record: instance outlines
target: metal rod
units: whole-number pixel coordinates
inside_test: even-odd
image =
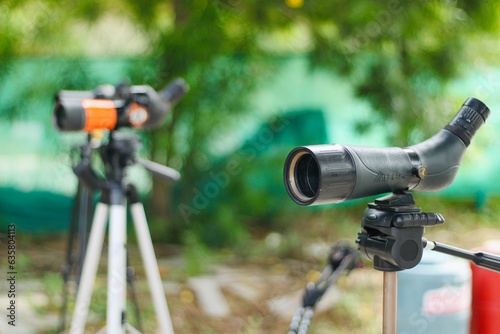
[[[384,271],[383,302],[383,334],[396,334],[397,330],[397,272]]]
[[[460,258],[468,260],[474,263],[475,265],[499,272],[500,272],[500,256],[498,255],[485,252],[473,252],[462,249],[437,242],[433,241],[429,241],[424,238],[423,240],[425,245],[425,248],[442,253]]]

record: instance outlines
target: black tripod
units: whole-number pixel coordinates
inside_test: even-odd
[[[420,262],[424,248],[436,251],[472,261],[479,266],[500,272],[500,257],[495,255],[481,252],[474,253],[454,247],[423,239],[424,227],[445,223],[443,216],[437,213],[425,213],[416,206],[410,191],[397,192],[370,203],[364,213],[362,223],[362,229],[358,234],[357,242],[362,255],[369,259],[373,260],[374,268],[384,272],[383,317],[383,334],[395,334],[397,329],[397,271],[413,268]]]
[[[161,281],[144,210],[135,187],[125,181],[125,172],[127,167],[137,162],[153,173],[169,181],[177,180],[180,176],[178,172],[167,167],[148,161],[136,159],[134,154],[140,143],[135,136],[111,132],[108,143],[100,147],[99,152],[106,170],[106,179],[99,179],[90,166],[90,155],[93,149],[90,145],[82,147],[81,162],[73,168],[80,182],[77,198],[80,197],[82,205],[74,206],[73,221],[80,219],[88,225],[91,209],[91,193],[101,192],[100,201],[96,206],[89,238],[85,236],[80,239],[80,254],[85,254],[79,279],[78,291],[70,331],[72,333],[83,333],[86,321],[95,277],[109,214],[109,240],[107,326],[106,331],[112,333],[121,333],[126,330],[138,332],[127,323],[125,308],[127,281],[131,288],[137,315],[139,313],[133,287],[133,271],[126,268],[126,202],[130,202],[130,210],[133,218],[141,253],[145,267],[159,326],[162,333],[174,333],[166,302]],[[68,250],[67,263],[64,272],[66,281],[71,271],[72,257]],[[67,288],[65,283],[62,324],[64,330],[67,304]],[[71,227],[68,249],[74,245],[72,245],[76,228]],[[86,232],[88,227],[81,228]],[[82,214],[79,218],[77,210]]]

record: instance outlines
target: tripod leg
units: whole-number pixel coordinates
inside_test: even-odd
[[[109,243],[108,266],[108,298],[107,303],[108,307],[107,312],[107,333],[123,333],[123,327],[125,323],[126,288],[127,284],[126,277],[126,206],[123,202],[121,205],[116,204],[112,204],[110,208],[110,212],[109,235],[108,239]]]
[[[76,272],[76,281],[80,283],[81,273],[83,266],[83,262],[85,257],[86,249],[88,243],[89,231],[91,227],[91,223],[92,215],[94,210],[93,205],[93,192],[90,192],[89,190],[82,186],[82,202],[80,206],[80,222],[78,234],[79,238],[77,263]]]
[[[90,235],[86,254],[77,294],[76,302],[73,314],[70,332],[71,334],[82,333],[84,332],[86,322],[95,278],[105,233],[108,210],[108,205],[99,202],[96,207],[95,213]]]
[[[135,272],[132,266],[130,266],[130,262],[129,257],[127,252],[127,282],[129,287],[129,291],[131,299],[134,305],[137,324],[138,329],[142,332],[142,322],[140,310],[138,301],[137,296],[135,282],[136,279]]]
[[[143,205],[139,202],[137,194],[134,194],[135,190],[134,188],[132,191],[130,208],[135,227],[141,254],[144,264],[147,277],[149,282],[151,294],[155,309],[157,319],[161,333],[166,334],[174,334],[173,327],[170,316],[158,267],[148,227],[145,213]]]
[[[82,199],[85,195],[84,192],[84,188],[80,182],[78,182],[77,192],[74,197],[70,223],[69,227],[67,248],[66,253],[66,263],[63,267],[62,272],[63,282],[64,282],[62,294],[62,306],[60,312],[60,317],[59,332],[64,332],[66,325],[66,318],[68,295],[68,283],[71,273],[73,266],[73,249],[74,239],[76,238],[79,219],[82,203]]]
[[[383,304],[383,334],[396,334],[397,330],[397,273],[395,270],[394,272],[384,271]]]

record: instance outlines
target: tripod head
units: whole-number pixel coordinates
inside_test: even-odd
[[[389,195],[380,199],[376,199],[374,203],[370,203],[364,213],[362,221],[362,229],[359,233],[356,242],[362,255],[373,261],[375,269],[383,271],[395,271],[412,268],[420,262],[423,252],[423,246],[422,239],[425,226],[433,226],[444,223],[443,215],[436,213],[424,213],[420,208],[416,206],[411,192],[404,191]]]
[[[141,145],[139,138],[134,134],[111,131],[108,142],[96,148],[93,144],[89,135],[87,142],[80,147],[81,151],[80,161],[72,168],[75,174],[83,185],[93,192],[99,190],[109,189],[112,183],[120,183],[125,175],[126,168],[136,163],[142,166],[153,174],[168,182],[173,182],[180,179],[180,173],[173,169],[148,160],[137,158],[135,154]],[[97,149],[105,167],[105,179],[98,177],[91,165],[91,158],[92,152]]]

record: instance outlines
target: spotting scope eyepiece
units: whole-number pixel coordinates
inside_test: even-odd
[[[293,149],[286,159],[284,167],[284,180],[286,189],[289,195],[296,203],[304,206],[334,203],[390,192],[395,192],[411,189],[430,192],[442,190],[450,185],[456,176],[463,156],[475,133],[485,122],[490,112],[487,106],[475,98],[469,98],[464,103],[452,121],[435,135],[423,142],[404,148],[393,147],[385,148],[339,145],[341,144],[303,146]]]

